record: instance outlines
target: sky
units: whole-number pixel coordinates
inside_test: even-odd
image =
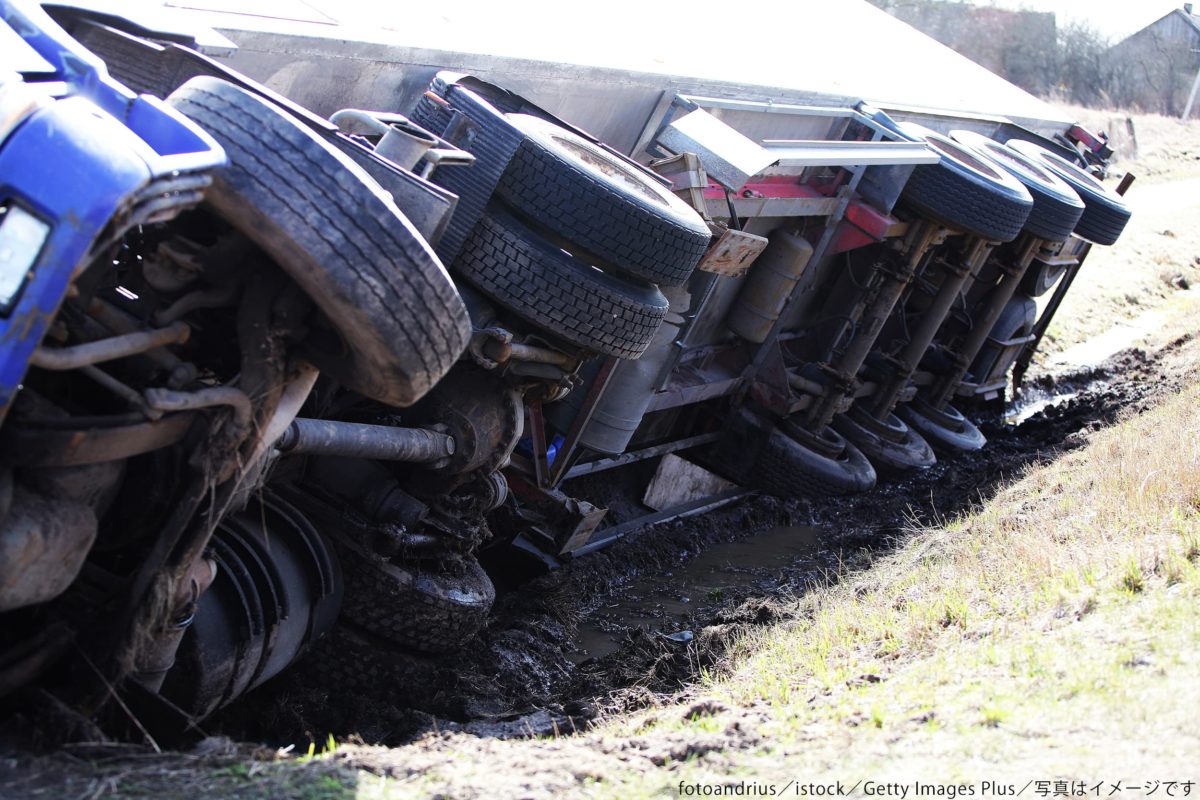
[[[739,14],[730,15],[731,4],[725,0],[677,0],[648,5],[641,0],[603,0],[461,0],[429,6],[417,13],[409,3],[381,4],[372,0],[124,0],[141,4],[179,6],[217,10],[251,10],[295,18],[304,18],[315,12],[318,19],[324,10],[333,16],[371,21],[392,27],[396,18],[401,19],[404,27],[420,27],[418,19],[442,16],[460,18],[492,13],[501,8],[506,13],[535,21],[539,17],[576,14],[584,18],[616,13],[626,16],[631,23],[650,26],[678,27],[703,37],[707,34],[719,41],[724,33],[738,30]],[[1060,24],[1069,21],[1088,22],[1115,42],[1182,5],[1183,0],[964,0],[977,5],[1056,12]],[[787,7],[834,6],[840,0],[752,0],[747,8],[758,14],[780,11]],[[714,20],[724,20],[714,27]]]
[[[1183,4],[1181,0],[975,0],[975,5],[993,5],[1004,8],[1023,9],[1055,12],[1059,26],[1069,21],[1089,23],[1103,34],[1116,41],[1142,28]],[[1195,0],[1196,9],[1200,12],[1200,0]]]

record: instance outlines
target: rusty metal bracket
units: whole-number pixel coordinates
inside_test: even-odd
[[[532,505],[538,512],[535,516],[544,517],[544,525],[539,521],[525,520],[543,538],[553,543],[559,555],[575,550],[586,545],[607,514],[607,508],[598,507],[586,501],[571,497],[559,490],[541,487],[529,482],[526,476],[515,470],[509,470],[506,474],[513,494]]]
[[[701,271],[734,278],[743,277],[768,244],[768,238],[731,228],[720,223],[710,223],[710,228],[715,228],[719,232],[717,241],[709,247],[696,268]]]

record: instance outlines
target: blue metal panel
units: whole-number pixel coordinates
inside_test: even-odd
[[[52,101],[30,115],[7,136],[0,151],[0,205],[18,205],[51,226],[47,238],[10,313],[0,320],[0,422],[5,416],[25,374],[31,353],[40,343],[78,272],[89,264],[102,233],[110,239],[142,219],[137,213],[139,203],[150,199],[170,213],[197,202],[208,179],[203,173],[224,163],[224,153],[210,136],[157,99],[137,96],[110,78],[101,61],[77,44],[38,7],[13,0],[0,0],[0,18],[55,69],[56,93],[69,95]]]

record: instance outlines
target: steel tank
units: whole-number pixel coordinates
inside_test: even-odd
[[[693,296],[700,296],[703,292],[692,292],[688,287],[699,281],[710,281],[714,276],[709,273],[697,272],[686,286],[680,287],[660,287],[669,304],[668,314],[646,351],[636,360],[619,360],[579,440],[580,445],[596,452],[615,455],[624,452],[641,422],[663,376],[664,371],[674,360],[677,350],[675,342],[682,327]],[[571,428],[596,380],[604,363],[604,359],[595,359],[581,370],[582,384],[574,389],[565,399],[546,407],[546,418],[554,428],[565,435]]]
[[[769,234],[769,242],[752,267],[726,318],[726,325],[737,335],[751,342],[762,343],[767,337],[771,328],[779,318],[792,291],[807,267],[813,254],[813,247],[806,239],[783,229],[777,229]]]

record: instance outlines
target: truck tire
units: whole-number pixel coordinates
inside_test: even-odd
[[[1017,293],[1005,306],[993,326],[988,338],[971,365],[970,370],[975,379],[981,382],[993,372],[1002,350],[990,340],[1001,342],[1030,334],[1036,322],[1037,316],[1037,306],[1034,300]]]
[[[893,414],[889,414],[886,424],[892,435],[882,435],[854,418],[854,412],[836,415],[832,424],[833,428],[849,442],[859,449],[880,475],[899,475],[931,467],[937,462],[931,446],[916,432]]]
[[[1042,262],[1035,262],[1027,271],[1023,277],[1018,289],[1019,293],[1031,298],[1039,298],[1052,288],[1066,271],[1066,266],[1059,264],[1049,264]]]
[[[470,340],[470,321],[457,289],[432,250],[386,194],[348,158],[269,103],[233,85],[214,78],[200,77],[188,82],[168,98],[168,103],[205,128],[224,147],[230,164],[218,171],[205,203],[271,257],[315,302],[336,336],[311,338],[306,344],[307,355],[325,372],[351,389],[383,403],[404,407],[416,401],[448,371]]]
[[[988,441],[975,425],[951,405],[934,413],[941,419],[936,419],[917,409],[914,405],[906,403],[897,407],[896,414],[929,443],[935,451],[949,455],[980,450]]]
[[[576,345],[621,358],[637,358],[644,352],[666,315],[668,302],[656,287],[632,284],[607,274],[558,248],[494,204],[486,211],[464,246],[452,270],[491,298],[529,322]]]
[[[827,429],[823,437],[833,444],[842,446],[841,454],[835,457],[826,456],[802,444],[785,432],[789,424],[785,421],[771,433],[753,471],[751,478],[754,485],[782,498],[807,497],[817,498],[857,494],[871,489],[876,484],[876,474],[872,465],[859,450],[831,429]]]
[[[419,707],[428,702],[444,670],[438,659],[408,650],[347,621],[340,621],[333,631],[318,642],[296,666],[306,675],[309,684],[376,697],[385,696],[389,702]]]
[[[613,269],[661,285],[679,285],[686,281],[709,245],[711,232],[696,211],[656,181],[583,137],[538,117],[525,114],[508,114],[505,118],[525,136],[500,181],[497,192],[515,211]]]
[[[917,165],[901,193],[901,200],[918,212],[949,226],[991,241],[1008,242],[1018,235],[1028,219],[1033,202],[1029,193],[1015,177],[972,150],[928,129],[909,123],[899,123],[904,134],[923,140],[937,151],[941,157],[940,163]]]
[[[495,598],[494,586],[476,559],[470,556],[447,559],[426,565],[407,565],[394,562],[377,555],[342,537],[334,535],[344,574],[343,617],[366,631],[403,647],[426,653],[442,653],[457,650],[478,633],[485,623]]]
[[[1052,152],[1032,142],[1014,139],[1007,142],[1008,146],[1044,166],[1064,180],[1078,195],[1084,204],[1085,209],[1074,231],[1076,236],[1096,244],[1109,245],[1116,243],[1131,217],[1131,212],[1121,197],[1083,169]]]
[[[1018,179],[1033,197],[1033,207],[1023,229],[1028,233],[1044,240],[1056,242],[1064,241],[1071,235],[1084,212],[1085,206],[1075,191],[1056,174],[1023,154],[973,131],[955,130],[950,132],[951,138],[982,153]]]

